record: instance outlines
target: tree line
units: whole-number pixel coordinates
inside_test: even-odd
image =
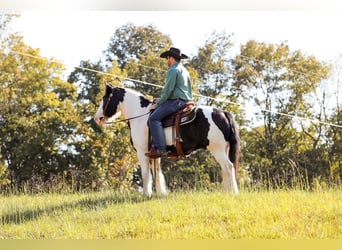
[[[164,60],[159,57],[160,53],[173,45],[171,38],[157,29],[154,25],[138,26],[128,23],[116,29],[99,61],[82,60],[67,78],[63,79],[64,65],[51,59],[42,59],[40,51],[25,44],[22,37],[8,28],[14,14],[1,13],[0,18],[0,77],[0,187],[21,187],[28,184],[33,187],[60,186],[75,190],[108,188],[125,189],[136,188],[140,183],[138,162],[130,142],[129,129],[125,123],[117,123],[113,126],[99,128],[92,118],[102,97],[105,83],[132,88],[150,97],[159,96],[161,89],[140,83],[142,81],[158,85],[164,84],[167,67]],[[190,59],[184,62],[191,75],[194,93],[212,98],[195,97],[198,103],[215,106],[233,113],[239,126],[242,141],[241,164],[238,183],[250,187],[290,187],[304,182],[307,188],[318,182],[333,185],[340,185],[342,176],[342,115],[339,94],[341,83],[341,67],[339,62],[333,63],[323,62],[314,57],[303,54],[300,50],[292,51],[286,43],[272,44],[251,40],[240,46],[240,50],[236,55],[232,53],[233,35],[214,31]],[[173,161],[166,159],[161,163],[169,189],[188,188],[213,188],[221,181],[219,166],[205,150],[199,150],[192,158]],[[316,120],[321,120],[338,126],[327,125]],[[308,117],[311,121],[295,118]],[[219,98],[230,102],[219,102]],[[124,80],[128,78],[139,81]]]

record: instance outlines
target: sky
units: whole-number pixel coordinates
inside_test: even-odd
[[[66,76],[83,60],[97,61],[101,57],[116,29],[128,23],[136,25],[146,25],[153,24],[161,32],[170,36],[174,46],[180,48],[182,52],[190,56],[196,54],[198,48],[204,45],[206,40],[213,31],[224,31],[228,34],[233,34],[234,51],[238,52],[241,45],[252,39],[261,42],[276,44],[286,42],[292,51],[300,50],[307,55],[312,55],[323,61],[335,60],[342,57],[342,37],[340,33],[342,21],[342,0],[336,0],[209,0],[196,0],[196,4],[189,5],[189,0],[95,0],[61,0],[57,1],[47,0],[13,0],[5,2],[8,6],[0,5],[0,10],[15,10],[22,15],[18,18],[14,19],[12,23],[12,30],[22,34],[27,45],[40,49],[41,56],[55,59],[62,62],[67,67]],[[246,109],[252,112],[253,107]]]
[[[262,42],[277,44],[286,41],[291,50],[299,50],[308,55],[314,55],[320,60],[333,60],[342,54],[342,38],[340,34],[342,17],[340,9],[288,10],[253,10],[193,11],[189,10],[173,11],[141,11],[101,10],[97,11],[91,10],[62,10],[42,9],[38,10],[19,10],[21,16],[13,21],[11,26],[13,31],[17,31],[22,34],[26,43],[34,48],[40,48],[41,56],[54,58],[64,63],[70,72],[82,60],[96,61],[102,56],[102,52],[107,49],[110,40],[116,29],[130,22],[136,25],[147,25],[152,24],[163,33],[169,35],[176,47],[180,48],[182,52],[190,56],[196,53],[198,48],[204,45],[206,40],[213,31],[224,31],[228,34],[233,34],[234,50],[238,52],[240,45],[252,39]]]

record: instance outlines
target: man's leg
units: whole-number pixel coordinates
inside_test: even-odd
[[[184,105],[185,102],[181,100],[168,100],[157,108],[150,116],[149,121],[150,130],[153,144],[158,152],[162,152],[162,153],[166,152],[166,146],[164,130],[162,124],[162,119],[171,114],[177,111],[180,107]]]

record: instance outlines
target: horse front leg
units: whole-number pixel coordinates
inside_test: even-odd
[[[165,183],[165,179],[161,169],[161,160],[162,159],[159,158],[151,160],[152,161],[152,165],[151,166],[154,170],[155,177],[156,193],[159,195],[167,195],[166,185]]]
[[[153,196],[152,195],[152,188],[153,180],[152,175],[150,169],[150,165],[149,158],[144,155],[146,154],[142,151],[141,151],[137,153],[137,154],[140,164],[142,176],[143,186],[143,194],[149,197]]]

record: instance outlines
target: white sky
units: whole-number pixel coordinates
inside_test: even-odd
[[[106,50],[110,39],[117,28],[130,22],[136,25],[154,24],[162,33],[170,35],[175,47],[179,47],[183,53],[190,55],[195,54],[198,47],[203,46],[206,39],[214,30],[219,31],[225,30],[227,34],[234,34],[234,41],[236,48],[250,39],[254,39],[261,42],[278,43],[286,41],[292,50],[300,49],[304,54],[316,56],[319,60],[330,60],[338,57],[342,52],[342,37],[340,33],[342,21],[341,9],[335,10],[283,11],[274,10],[262,11],[226,11],[121,11],[67,11],[63,10],[53,11],[49,9],[37,11],[21,11],[21,16],[13,21],[12,30],[21,32],[27,44],[35,48],[41,48],[41,56],[52,57],[61,61],[70,69],[74,66],[78,66],[80,61],[88,59],[94,61],[99,59],[102,55],[102,51]]]
[[[76,0],[16,0],[6,1],[5,5],[0,1],[0,9],[7,10],[19,10],[22,16],[12,21],[12,30],[20,32],[24,37],[25,42],[32,47],[41,49],[41,55],[45,57],[52,57],[64,63],[69,72],[83,60],[96,61],[101,57],[116,29],[130,22],[136,25],[143,25],[154,24],[162,33],[170,35],[175,47],[181,48],[182,52],[190,56],[197,52],[197,48],[203,46],[208,36],[215,30],[220,32],[224,30],[228,34],[234,34],[234,41],[236,51],[251,38],[261,42],[277,44],[286,41],[291,50],[300,50],[307,55],[314,55],[320,60],[330,61],[342,56],[342,37],[340,33],[342,21],[342,0],[202,0],[198,0],[190,4],[188,0]],[[252,112],[253,106],[246,111]]]

